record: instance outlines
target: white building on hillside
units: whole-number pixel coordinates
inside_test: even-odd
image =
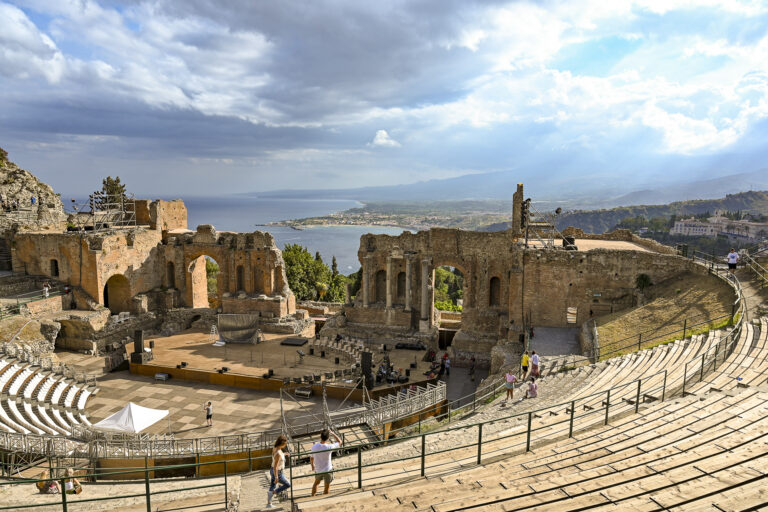
[[[676,234],[686,236],[700,236],[715,237],[717,234],[717,226],[706,221],[701,221],[693,219],[677,220],[674,225],[670,230],[670,234]]]
[[[676,221],[674,226],[670,229],[670,234],[676,234],[686,236],[701,236],[714,237],[719,235],[726,236],[733,239],[739,239],[747,241],[754,241],[763,239],[768,237],[768,223],[761,223],[742,220],[732,220],[722,216],[709,217],[706,221],[697,220],[692,218]]]

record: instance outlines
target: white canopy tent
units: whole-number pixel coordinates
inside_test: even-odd
[[[169,411],[147,408],[130,402],[124,408],[110,416],[94,424],[92,428],[103,430],[126,433],[138,433],[142,431],[166,417],[169,416]]]

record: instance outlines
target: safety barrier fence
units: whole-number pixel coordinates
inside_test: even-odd
[[[421,447],[417,454],[410,456],[395,456],[365,463],[362,457],[364,450],[378,446],[380,442],[365,442],[342,446],[343,452],[357,454],[357,464],[332,470],[333,472],[356,471],[358,489],[366,480],[365,472],[388,464],[419,460],[415,467],[404,473],[402,467],[396,468],[390,476],[398,479],[398,475],[427,476],[458,464],[475,463],[479,465],[496,455],[527,452],[534,446],[571,437],[576,433],[609,424],[611,420],[638,413],[641,404],[648,401],[663,402],[673,396],[686,393],[686,387],[703,380],[705,375],[721,366],[733,351],[741,333],[742,318],[719,342],[685,365],[682,374],[672,377],[666,369],[599,392],[531,411],[508,415],[480,422],[459,425],[435,431],[406,435],[398,438],[398,443],[414,441]],[[76,504],[143,497],[150,512],[153,495],[218,487],[224,487],[224,506],[229,506],[228,480],[232,464],[248,462],[248,470],[254,469],[254,462],[271,458],[267,456],[252,457],[249,450],[249,457],[219,461],[149,467],[147,456],[143,467],[124,468],[120,470],[85,468],[89,473],[78,476],[79,479],[95,481],[126,474],[143,474],[144,492],[127,495],[74,499],[65,494],[60,496],[61,511],[67,512],[69,506]],[[198,479],[204,466],[222,466],[224,482],[151,491],[153,483],[160,481],[150,478],[150,473],[191,470]],[[442,435],[448,432],[458,432],[471,441],[460,445],[451,445],[428,451],[427,439],[434,435]],[[0,483],[0,489],[14,485],[27,485],[50,481],[51,477],[40,479],[20,479]],[[51,502],[24,505],[2,506],[0,510],[15,510],[51,507]],[[316,473],[297,473],[291,463],[289,471],[291,481],[315,477]],[[290,458],[295,461],[304,460],[314,452],[296,450]],[[515,420],[522,421],[527,427],[513,432],[508,428]],[[436,456],[461,450],[468,451],[470,455],[466,453],[435,460]],[[494,382],[484,385],[490,396],[494,396],[498,390]],[[67,479],[56,476],[62,490]],[[306,495],[295,495],[291,486],[291,500]],[[382,472],[377,470],[374,479],[381,480]],[[53,474],[62,469],[51,467]],[[469,403],[458,408],[466,408]],[[5,460],[2,464],[5,473]]]
[[[758,277],[760,284],[761,288],[767,286],[768,286],[768,271],[750,255],[747,254],[743,256],[744,265],[751,270]]]
[[[244,452],[250,449],[263,449],[269,447],[282,430],[276,429],[259,432],[210,437],[186,439],[138,437],[114,440],[94,438],[99,434],[89,427],[75,426],[72,431],[74,439],[52,436],[6,432],[0,433],[0,450],[35,454],[45,457],[79,457],[91,459],[104,458],[131,458],[202,455]],[[333,422],[339,426],[388,422],[412,415],[420,410],[429,408],[446,400],[446,383],[440,382],[436,385],[430,383],[404,398],[399,396],[380,400],[373,409],[353,408],[351,412],[341,411],[339,417],[332,415]],[[302,425],[291,427],[291,436],[315,433],[323,425],[315,419]]]
[[[733,287],[736,293],[736,298],[732,304],[730,310],[718,315],[697,315],[684,318],[677,327],[658,333],[658,329],[649,329],[632,336],[609,342],[604,339],[600,340],[599,348],[593,351],[593,356],[595,361],[601,360],[631,352],[676,339],[683,339],[690,335],[698,334],[714,328],[718,328],[734,324],[735,319],[743,313],[743,296],[738,279],[726,272],[725,266],[719,263],[713,255],[694,251],[692,255],[692,260],[708,268],[712,274],[724,280]]]

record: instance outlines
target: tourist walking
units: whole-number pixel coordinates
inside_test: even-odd
[[[524,379],[527,374],[529,365],[529,361],[530,357],[529,356],[528,351],[525,351],[522,357],[521,363],[522,371],[522,376]]]
[[[540,376],[539,369],[539,364],[540,360],[538,354],[533,349],[530,361],[531,363],[531,376],[537,378]]]
[[[272,463],[270,467],[270,484],[267,496],[267,508],[274,508],[272,501],[275,494],[279,494],[289,488],[291,484],[284,474],[286,456],[287,452],[286,448],[288,441],[286,436],[282,434],[276,440],[272,452]],[[282,485],[277,486],[278,482]]]
[[[470,360],[470,362],[469,373],[471,378],[471,382],[475,380],[475,366],[476,362],[474,357],[473,356]]]
[[[208,401],[204,408],[206,414],[206,418],[207,426],[210,427],[212,426],[212,417],[213,413],[212,402]]]
[[[730,273],[734,274],[738,263],[740,258],[739,254],[735,250],[735,248],[731,248],[727,256],[728,266]]]
[[[446,376],[449,377],[450,375],[450,360],[451,359],[447,358],[445,360],[445,368]]]
[[[324,481],[324,490],[323,494],[329,494],[330,485],[334,478],[332,471],[333,468],[331,460],[332,450],[340,448],[342,442],[338,435],[328,429],[324,429],[321,433],[320,442],[315,443],[310,450],[314,453],[310,457],[310,461],[313,473],[316,473],[315,477],[315,481],[312,487],[311,495],[315,496],[320,482]],[[330,436],[334,436],[335,442],[329,442]]]
[[[528,388],[526,392],[525,398],[536,398],[537,396],[537,385],[535,377],[531,377],[529,383]]]
[[[514,399],[513,393],[514,391],[514,385],[517,380],[517,378],[514,374],[511,369],[505,374],[506,383],[505,381],[506,392],[506,396],[504,401],[505,405],[508,399]]]

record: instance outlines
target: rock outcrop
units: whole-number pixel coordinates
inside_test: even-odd
[[[13,211],[8,214],[0,216],[0,229],[8,229],[14,224],[22,226],[38,227],[60,223],[65,217],[63,205],[60,198],[49,185],[42,182],[29,172],[20,168],[14,163],[9,160],[7,152],[0,147],[0,199],[4,200],[7,205],[12,205],[18,201],[19,211]],[[36,200],[33,206],[32,202],[33,196]]]

